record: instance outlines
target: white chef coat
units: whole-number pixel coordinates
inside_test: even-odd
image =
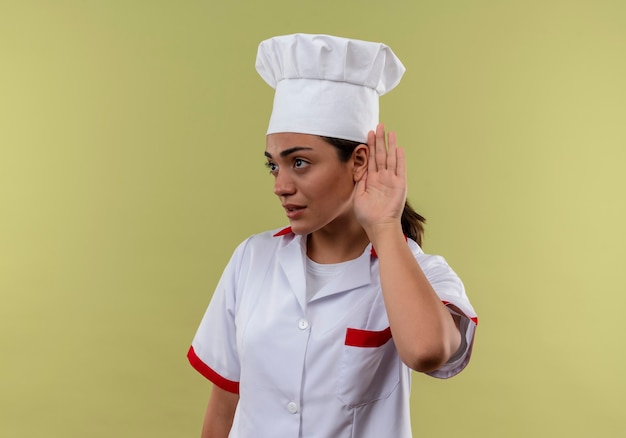
[[[238,246],[222,276],[189,350],[188,357],[194,367],[217,386],[240,395],[230,438],[274,438],[411,437],[409,405],[411,370],[400,360],[392,338],[381,291],[378,261],[370,245],[351,265],[347,274],[332,280],[307,303],[305,278],[306,237],[295,235],[287,228],[277,233],[268,232],[252,236]],[[469,362],[477,319],[459,278],[440,256],[425,255],[414,241],[408,239],[408,244],[434,289],[444,303],[453,305],[462,311],[462,344],[458,352],[442,367],[430,374],[436,377],[447,378],[459,373]]]

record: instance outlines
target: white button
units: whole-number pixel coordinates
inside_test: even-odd
[[[294,402],[289,402],[287,406],[288,411],[293,414],[294,414],[298,411],[298,407],[296,403]]]
[[[298,327],[302,330],[304,330],[308,328],[309,326],[309,324],[307,320],[305,319],[300,319],[298,323]]]

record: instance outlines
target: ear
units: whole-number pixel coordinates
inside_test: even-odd
[[[366,173],[368,166],[369,150],[368,146],[364,144],[361,144],[355,148],[352,155],[353,166],[353,174],[354,182],[360,181]]]

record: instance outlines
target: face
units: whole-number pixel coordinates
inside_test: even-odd
[[[314,135],[289,133],[268,134],[265,154],[270,172],[274,177],[274,192],[278,197],[289,219],[293,232],[297,234],[309,234],[342,220],[349,220],[352,214],[352,197],[355,181],[355,176],[359,170],[358,161],[352,159],[345,163],[339,160],[336,149],[321,138]]]

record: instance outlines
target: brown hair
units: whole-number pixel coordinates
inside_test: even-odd
[[[403,232],[407,237],[415,241],[421,246],[424,232],[425,218],[419,214],[412,208],[407,199],[401,218],[401,224]],[[355,148],[361,144],[361,143],[353,141],[331,137],[327,137],[321,136],[322,139],[336,148],[340,162],[347,162],[350,158]]]

